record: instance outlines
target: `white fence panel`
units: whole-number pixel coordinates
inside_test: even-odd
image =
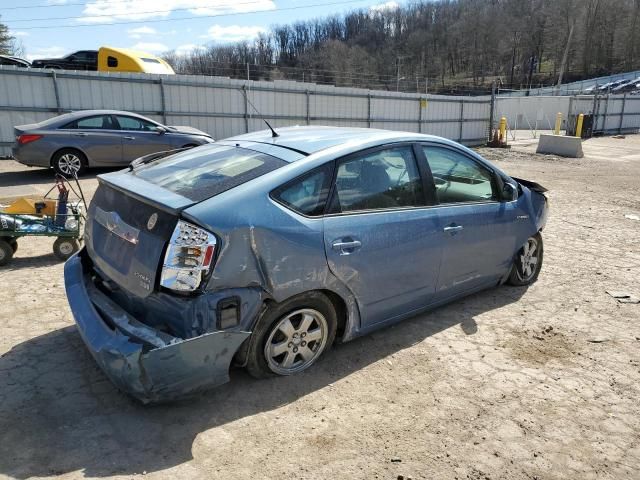
[[[188,75],[108,74],[97,72],[81,72],[7,68],[0,66],[0,155],[9,155],[14,138],[13,125],[35,123],[68,111],[88,109],[112,109],[133,111],[169,125],[189,125],[207,132],[219,139],[265,128],[263,116],[275,127],[294,125],[325,125],[382,128],[434,134],[476,145],[485,142],[487,138],[491,99],[487,97],[435,96],[345,88],[287,81],[264,82]]]

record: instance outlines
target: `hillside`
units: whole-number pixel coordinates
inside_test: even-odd
[[[178,72],[247,78],[247,63],[250,79],[274,79],[283,78],[332,84],[406,91],[484,91],[494,81],[506,89],[557,83],[565,45],[569,44],[564,80],[568,81],[636,69],[640,66],[638,42],[640,38],[640,0],[443,0],[418,2],[399,7],[393,1],[374,9],[354,11],[344,16],[332,16],[317,20],[275,26],[252,42],[213,46],[182,56],[169,52],[166,56]]]

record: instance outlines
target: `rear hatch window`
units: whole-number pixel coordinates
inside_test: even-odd
[[[199,202],[249,181],[287,164],[284,160],[262,153],[239,147],[216,145],[207,145],[161,159],[147,165],[142,166],[133,171],[134,175],[149,182],[183,196],[195,202]]]

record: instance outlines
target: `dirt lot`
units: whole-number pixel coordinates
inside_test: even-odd
[[[85,350],[74,328],[63,290],[62,267],[51,254],[51,239],[23,239],[12,266],[0,270],[2,308],[0,323],[0,477],[82,477],[221,478],[486,479],[639,479],[640,471],[640,305],[618,303],[604,291],[621,290],[640,296],[640,221],[625,218],[624,214],[640,214],[640,136],[623,140],[601,139],[585,142],[586,159],[572,160],[513,151],[482,151],[511,174],[538,181],[549,188],[552,212],[545,234],[545,264],[538,282],[528,289],[505,287],[493,289],[337,348],[309,372],[293,377],[256,382],[241,370],[232,372],[232,382],[199,399],[166,406],[142,407],[115,390]],[[0,161],[0,197],[22,190],[29,193],[45,190],[49,174]],[[87,179],[84,186],[95,189],[95,180]]]

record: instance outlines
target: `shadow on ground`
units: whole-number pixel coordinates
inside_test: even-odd
[[[0,358],[0,473],[21,479],[34,476],[52,476],[80,470],[87,478],[161,471],[192,460],[192,444],[199,433],[242,418],[278,408],[322,388],[398,351],[405,349],[439,332],[458,325],[466,335],[472,335],[480,328],[473,319],[478,315],[516,301],[524,294],[525,288],[500,287],[474,295],[460,302],[405,321],[397,325],[332,349],[319,364],[301,375],[259,381],[251,378],[242,370],[232,370],[231,382],[198,398],[167,405],[145,407],[118,392],[98,368],[84,347],[74,327],[63,328],[19,344]]]
[[[37,168],[35,167],[27,170],[11,171],[0,173],[0,187],[14,187],[21,186],[44,185],[53,185],[55,181],[55,170],[48,168]],[[80,180],[91,179],[102,173],[106,173],[114,169],[108,169],[101,168],[97,169],[92,169],[88,172],[80,177]]]
[[[52,253],[26,257],[19,256],[14,256],[6,266],[0,267],[0,272],[8,272],[14,270],[25,268],[31,268],[44,267],[64,263]],[[20,255],[19,249],[16,255]],[[20,239],[17,240],[20,244]]]

